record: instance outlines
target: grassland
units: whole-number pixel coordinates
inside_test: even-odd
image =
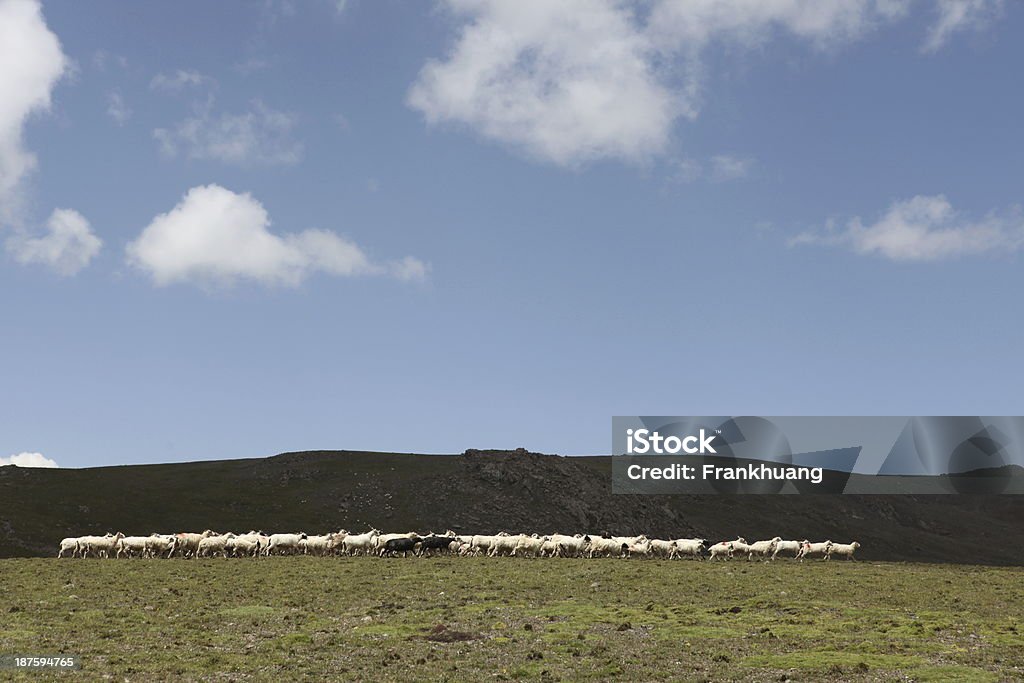
[[[962,566],[780,561],[775,563],[487,558],[384,559],[295,557],[254,560],[91,560],[9,559],[0,562],[0,653],[74,653],[84,656],[83,676],[121,680],[504,680],[834,680],[999,681],[1024,679],[1024,569]],[[23,680],[41,680],[36,673],[23,675]]]

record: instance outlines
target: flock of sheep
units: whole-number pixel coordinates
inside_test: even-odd
[[[749,543],[743,538],[708,545],[704,539],[651,540],[646,535],[623,537],[608,534],[542,535],[534,534],[459,535],[449,530],[444,534],[382,533],[376,529],[355,535],[343,530],[325,535],[308,535],[304,533],[270,534],[254,531],[245,534],[219,533],[208,530],[201,533],[153,534],[149,536],[126,536],[122,533],[66,538],[61,541],[58,557],[143,557],[147,558],[194,557],[254,557],[276,555],[351,555],[406,556],[411,552],[419,557],[437,554],[545,557],[654,557],[672,559],[683,557],[725,559],[741,556],[774,560],[781,552],[799,560],[816,556],[828,561],[833,556],[853,559],[859,543],[844,543],[784,540],[780,537]]]

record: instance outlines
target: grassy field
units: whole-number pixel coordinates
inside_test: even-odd
[[[84,675],[122,680],[189,679],[372,680],[694,680],[995,681],[1024,679],[1024,569],[961,566],[779,561],[775,563],[487,558],[404,559],[295,557],[254,560],[91,560],[11,559],[0,562],[0,654],[82,654]],[[34,672],[22,680],[41,680]]]

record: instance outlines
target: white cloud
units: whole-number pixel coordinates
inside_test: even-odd
[[[488,138],[510,144],[538,157],[564,166],[606,157],[639,161],[663,149],[669,138],[671,125],[683,108],[669,89],[654,74],[652,45],[638,29],[632,10],[613,0],[522,0],[518,2],[449,0],[446,4],[467,22],[447,60],[427,62],[409,93],[408,104],[423,113],[430,124],[447,121],[466,124]]]
[[[671,166],[671,171],[669,175],[669,180],[674,183],[684,184],[696,181],[702,177],[704,173],[703,164],[697,160],[688,158],[674,161]]]
[[[273,22],[282,17],[290,17],[296,15],[296,5],[294,0],[264,0],[263,7],[263,11],[264,19],[268,21]]]
[[[719,40],[749,46],[760,44],[780,31],[808,41],[820,48],[832,48],[859,37],[880,24],[899,18],[908,11],[910,0],[658,0],[653,6],[647,31],[663,51],[673,51],[692,54],[715,40]]]
[[[788,35],[822,50],[833,50],[909,13],[912,0],[661,0],[632,4],[619,0],[518,0],[443,0],[461,25],[456,40],[445,58],[427,61],[408,93],[407,104],[422,113],[429,124],[450,123],[466,126],[484,137],[519,149],[534,157],[563,166],[574,166],[605,157],[634,163],[665,151],[677,120],[698,116],[707,73],[701,58],[705,49],[714,42],[741,49],[753,48],[779,35]],[[937,46],[954,30],[984,14],[983,8],[999,4],[998,0],[940,0],[940,19],[929,41]]]
[[[0,466],[15,465],[19,467],[44,468],[56,468],[60,466],[53,460],[44,456],[40,453],[36,452],[23,452],[6,457],[0,457]]]
[[[941,48],[948,40],[952,34],[967,29],[975,29],[983,27],[999,15],[1003,7],[1003,0],[936,0],[938,17],[930,29],[922,49],[927,52],[933,52]]]
[[[106,71],[108,66],[113,65],[125,70],[128,66],[128,61],[124,56],[110,53],[100,48],[93,53],[92,62],[95,69],[99,71]]]
[[[169,74],[159,73],[150,82],[150,89],[158,91],[177,92],[187,88],[214,85],[216,80],[195,70],[185,70],[179,69]]]
[[[74,210],[60,209],[53,212],[42,236],[34,236],[26,226],[21,203],[26,178],[36,168],[36,157],[24,145],[24,126],[31,115],[50,110],[52,92],[58,81],[72,70],[72,64],[63,53],[58,38],[46,25],[39,3],[34,0],[0,0],[0,227],[13,227],[13,234],[5,240],[6,248],[20,263],[42,263],[63,275],[71,275],[84,268],[100,249],[101,242],[90,230],[88,222]]]
[[[277,60],[264,57],[251,57],[233,65],[233,69],[243,75],[249,75],[258,72],[270,69],[276,64]]]
[[[207,106],[193,117],[185,119],[174,130],[154,129],[154,136],[160,144],[161,150],[166,156],[174,157],[180,152],[189,158],[220,161],[226,163],[242,165],[255,165],[296,164],[301,158],[303,149],[301,144],[293,139],[291,134],[296,122],[294,115],[272,109],[255,100],[250,111],[240,114],[228,114],[212,115]]]
[[[1024,218],[1018,208],[1004,215],[990,214],[979,221],[966,220],[957,214],[944,195],[916,196],[910,199],[893,203],[885,214],[875,223],[866,226],[858,216],[849,221],[844,229],[838,231],[833,223],[829,224],[825,233],[805,232],[790,240],[790,245],[811,244],[847,247],[860,254],[880,256],[895,261],[930,261],[995,252],[1012,252],[1024,248]]]
[[[720,154],[710,157],[705,164],[697,159],[687,158],[673,161],[669,167],[668,181],[672,183],[679,184],[685,184],[697,181],[703,178],[715,182],[726,182],[740,179],[747,176],[754,164],[754,159],[747,157],[741,157],[729,154]]]
[[[51,215],[47,223],[45,236],[33,237],[25,231],[19,231],[7,240],[6,248],[21,264],[43,264],[61,275],[70,276],[85,268],[101,249],[102,241],[93,232],[88,221],[78,212],[68,209],[56,209]]]
[[[108,93],[108,104],[107,113],[120,127],[131,118],[133,112],[126,104],[121,94],[116,91]]]
[[[712,156],[711,161],[711,179],[715,181],[721,182],[740,179],[748,175],[754,163],[753,159],[725,154]]]
[[[127,248],[128,262],[149,274],[158,286],[182,282],[229,285],[241,280],[251,280],[270,285],[295,286],[311,273],[320,272],[339,276],[386,275],[402,280],[419,280],[426,276],[429,266],[411,256],[392,262],[375,263],[354,243],[330,231],[310,230],[278,236],[270,231],[270,218],[261,203],[247,193],[240,194],[216,185],[193,187],[172,210],[156,217]]]
[[[24,145],[24,125],[32,114],[46,111],[50,108],[52,91],[70,64],[62,51],[58,37],[46,26],[39,3],[33,0],[0,0],[0,225],[13,222],[20,211],[18,204],[19,189],[23,180],[36,166],[36,158]]]
[[[430,271],[430,265],[414,257],[408,256],[403,258],[386,264],[386,270],[388,274],[402,281],[420,281],[425,280]]]

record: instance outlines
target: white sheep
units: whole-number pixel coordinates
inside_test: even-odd
[[[70,553],[70,557],[76,557],[79,553],[79,547],[80,539],[77,537],[71,537],[62,539],[57,557],[62,558],[66,556],[65,553]]]
[[[120,558],[124,556],[129,557],[141,557],[145,556],[148,537],[138,536],[129,536],[121,539],[116,545],[116,557]]]
[[[738,537],[736,541],[725,541],[714,544],[709,549],[710,555],[710,559],[714,559],[720,557],[727,559],[731,559],[736,551],[742,552],[746,552],[747,545],[745,539]]]
[[[342,547],[345,553],[350,555],[357,554],[369,554],[373,553],[376,547],[376,541],[380,534],[379,530],[375,529],[371,529],[371,531],[361,534],[350,534],[346,535],[342,542]]]
[[[770,540],[757,541],[747,546],[748,561],[756,555],[767,557],[773,553],[778,542],[783,539],[777,536]]]
[[[308,536],[300,540],[299,548],[303,554],[308,555],[324,556],[328,554],[332,537],[332,533],[327,535],[320,535]]]
[[[705,548],[706,541],[703,539],[676,539],[673,541],[674,547],[674,552],[669,556],[673,558],[686,555],[693,556],[698,559],[702,559],[702,553]]]
[[[108,558],[113,556],[119,540],[124,538],[124,534],[120,532],[116,534],[107,534],[103,536],[86,536],[79,539],[83,557],[94,554],[101,558]]]
[[[804,558],[816,555],[826,556],[832,544],[831,540],[818,543],[811,543],[805,539],[802,543],[802,547],[798,556],[802,562]]]
[[[793,541],[781,540],[776,543],[776,547],[772,554],[772,560],[775,560],[776,556],[781,552],[792,552],[794,559],[799,556],[801,550],[802,544],[800,541]]]
[[[145,551],[145,555],[150,558],[169,556],[175,549],[177,542],[176,536],[172,535],[161,535],[155,533],[146,538]]]
[[[658,539],[652,539],[649,543],[650,554],[654,556],[670,558],[677,554],[677,550],[675,542]]]
[[[297,554],[300,550],[300,542],[308,537],[305,533],[290,533],[286,534],[271,534],[269,538],[269,542],[267,550],[267,555],[280,554]]]
[[[514,556],[529,556],[536,557],[540,556],[544,545],[545,539],[535,535],[529,536],[521,536],[510,555]]]
[[[624,553],[628,545],[611,538],[595,537],[589,537],[588,550],[587,554],[589,558],[600,557],[621,557]]]
[[[227,546],[230,541],[235,538],[235,534],[231,533],[210,536],[201,539],[196,551],[196,557],[213,557],[219,554],[226,558],[229,557]]]
[[[202,540],[211,536],[218,535],[214,531],[207,529],[202,534],[192,533],[181,533],[175,534],[176,540],[175,547],[171,554],[173,555],[179,552],[185,557],[195,557],[199,547],[199,545]]]
[[[501,555],[510,555],[514,554],[516,548],[520,541],[528,537],[520,533],[519,535],[495,536],[492,541],[488,555],[494,557]]]
[[[827,550],[825,556],[825,560],[830,560],[832,555],[846,556],[849,560],[856,561],[854,553],[861,545],[855,541],[849,544],[832,543]]]
[[[572,536],[561,534],[551,534],[551,542],[554,547],[554,555],[561,557],[575,557],[581,555],[584,551],[589,541],[590,537],[582,534],[576,534]]]

